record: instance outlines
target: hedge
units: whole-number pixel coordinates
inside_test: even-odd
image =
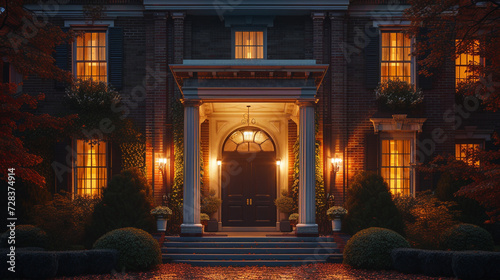
[[[394,268],[399,271],[405,273],[409,273],[424,274],[428,276],[441,277],[454,277],[465,280],[472,279],[498,279],[500,272],[500,252],[472,251],[434,251],[415,249],[394,249],[391,253]]]
[[[60,251],[36,251],[38,248],[20,248],[16,250],[16,260],[15,273],[10,272],[6,269],[10,266],[7,262],[8,258],[7,253],[9,252],[5,249],[0,250],[0,279],[9,278],[50,278],[56,276],[72,276],[88,274],[97,274],[110,273],[115,268],[119,254],[116,250]]]
[[[399,248],[392,250],[391,255],[394,269],[400,272],[410,274],[420,274],[421,272],[419,253],[424,250],[419,249],[403,248]]]

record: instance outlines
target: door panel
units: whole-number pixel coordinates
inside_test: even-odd
[[[275,156],[274,152],[260,152],[253,154],[244,154],[236,152],[226,152],[223,154],[222,171],[222,221],[224,226],[274,226],[276,222],[276,208],[273,201],[276,197],[276,173]]]

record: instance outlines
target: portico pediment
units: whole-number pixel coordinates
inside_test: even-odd
[[[318,64],[313,60],[184,60],[184,64],[171,64],[170,68],[177,84],[185,99],[200,100],[214,102],[225,102],[232,100],[270,102],[282,101],[313,100],[329,65]]]

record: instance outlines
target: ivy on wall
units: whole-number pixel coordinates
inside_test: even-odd
[[[122,170],[128,169],[134,167],[136,167],[144,173],[142,174],[146,174],[146,164],[145,160],[146,154],[146,146],[143,142],[137,141],[135,142],[128,142],[120,144],[121,156],[121,164]]]
[[[182,103],[177,99],[173,100],[172,112],[174,155],[174,181],[171,190],[170,204],[169,205],[173,213],[168,224],[168,231],[172,233],[179,233],[183,218],[183,197],[184,157],[184,112]]]

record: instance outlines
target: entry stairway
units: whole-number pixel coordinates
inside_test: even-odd
[[[340,254],[336,244],[331,237],[216,237],[166,237],[162,249],[163,262],[186,263],[199,266],[252,266],[256,265],[275,266],[295,266],[313,263],[338,262],[342,260],[342,255]]]

